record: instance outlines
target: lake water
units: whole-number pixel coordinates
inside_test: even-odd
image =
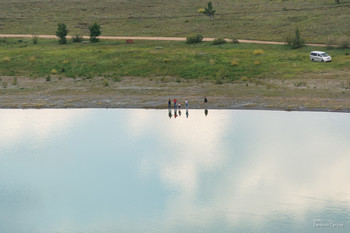
[[[190,110],[187,118],[184,110],[176,119],[172,110],[170,119],[168,110],[114,109],[64,109],[60,110],[0,110],[0,233],[129,233],[220,232],[264,232],[350,232],[350,115],[339,113],[209,110],[207,117],[203,110]]]

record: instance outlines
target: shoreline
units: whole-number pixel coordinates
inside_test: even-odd
[[[163,82],[161,77],[144,78],[140,77],[123,77],[119,82],[109,81],[109,87],[104,86],[105,78],[101,77],[90,79],[77,79],[53,76],[51,81],[47,81],[43,78],[17,77],[18,82],[15,86],[10,84],[5,88],[0,86],[0,109],[65,109],[102,108],[106,109],[117,108],[168,109],[168,99],[176,98],[183,106],[186,98],[189,102],[189,109],[204,109],[204,96],[208,97],[207,109],[228,110],[255,110],[278,111],[339,112],[350,113],[350,90],[344,91],[334,88],[327,83],[322,83],[326,79],[315,80],[314,82],[326,87],[316,89],[312,86],[296,87],[290,84],[287,89],[283,89],[279,86],[271,87],[271,81],[277,86],[278,80],[266,80],[262,83],[236,82],[230,82],[217,85],[211,81],[185,80],[177,82],[168,77],[169,81]],[[13,78],[2,76],[2,80],[6,80],[9,84]],[[285,80],[284,87],[288,84]]]

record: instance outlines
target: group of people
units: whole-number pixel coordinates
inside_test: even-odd
[[[172,102],[170,98],[168,101],[168,107],[169,113],[168,115],[170,119],[172,117],[172,113],[171,109],[172,107],[172,103],[173,101],[174,111],[174,117],[181,116],[181,104],[175,97]],[[208,114],[207,106],[208,100],[206,96],[204,98],[205,112],[205,116],[209,115]],[[189,114],[188,110],[189,106],[188,100],[186,98],[185,102],[186,116],[187,119],[189,115]]]
[[[181,109],[181,102],[180,104],[176,98],[175,99],[174,97],[173,102],[174,109]],[[170,109],[172,106],[172,102],[170,98],[168,101],[168,108]],[[204,100],[205,108],[208,102],[208,100],[206,96],[205,95]],[[185,101],[185,106],[187,110],[189,106],[187,98]]]

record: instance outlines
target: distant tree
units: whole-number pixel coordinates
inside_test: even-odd
[[[89,26],[90,34],[90,41],[93,42],[97,42],[100,40],[97,38],[100,34],[101,36],[100,26],[101,25],[99,25],[95,22],[93,25]]]
[[[216,11],[215,9],[214,11],[214,9],[211,2],[209,2],[208,5],[208,7],[204,9],[203,13],[211,18],[209,19],[212,20]]]
[[[300,32],[298,28],[298,26],[295,30],[295,32],[294,36],[290,35],[289,34],[286,38],[286,43],[293,49],[295,49],[300,48],[304,46],[304,39],[301,37]]]
[[[66,44],[67,40],[66,39],[66,35],[67,37],[68,31],[66,25],[63,23],[59,23],[58,26],[56,33],[56,36],[59,37],[59,43],[62,44]]]

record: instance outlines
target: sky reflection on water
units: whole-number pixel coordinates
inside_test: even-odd
[[[190,110],[188,119],[182,110],[182,116],[169,118],[169,110],[118,109],[114,110],[90,109],[70,110],[0,110],[0,216],[0,233],[70,232],[348,232],[350,220],[350,186],[347,181],[350,176],[350,119],[348,114],[330,113],[255,111],[211,110],[206,117],[203,110]]]

